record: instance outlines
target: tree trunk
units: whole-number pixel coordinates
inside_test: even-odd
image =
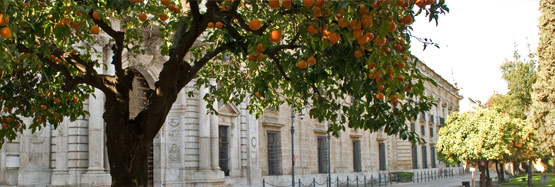
[[[498,173],[498,178],[500,182],[501,182],[505,181],[504,176],[505,173],[504,168],[504,163],[500,163],[499,166],[500,164],[500,174],[501,172],[500,177]]]
[[[148,158],[149,148],[152,143],[152,139],[145,138],[144,131],[141,127],[140,121],[129,120],[129,110],[128,99],[118,99],[116,100],[107,98],[105,106],[106,111],[104,114],[104,118],[106,122],[106,133],[107,141],[106,143],[108,156],[110,163],[110,172],[112,179],[112,186],[147,186],[148,178]]]
[[[487,181],[486,176],[487,178],[486,173],[486,166],[484,166],[483,167],[482,162],[479,162],[478,166],[480,174],[480,187],[486,187]]]
[[[499,161],[496,160],[495,163],[495,168],[497,173],[498,179],[498,181],[501,181],[500,175],[501,177],[499,166]]]
[[[528,162],[528,169],[527,167],[528,178],[527,185],[530,187],[533,185],[532,182],[532,158],[530,158]]]

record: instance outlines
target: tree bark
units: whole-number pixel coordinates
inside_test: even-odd
[[[478,165],[479,170],[480,174],[480,182],[479,180],[480,187],[486,187],[487,183],[486,174],[486,166],[483,166],[481,160]]]
[[[498,178],[500,182],[504,182],[505,181],[504,176],[505,171],[504,170],[504,163],[499,163],[500,167],[500,176],[498,173]]]
[[[533,185],[532,182],[532,159],[531,157],[528,161],[528,165],[527,170],[528,176],[527,185],[530,187]]]
[[[107,141],[106,143],[108,155],[110,162],[110,171],[112,179],[112,186],[147,186],[148,178],[148,158],[149,148],[152,143],[152,138],[145,138],[145,132],[141,125],[141,121],[129,120],[129,97],[116,98],[118,99],[110,98],[106,99],[104,118],[106,122],[106,133]]]
[[[501,180],[500,176],[501,177],[499,166],[499,161],[496,160],[495,163],[495,168],[497,173],[498,179],[498,181],[502,181]]]

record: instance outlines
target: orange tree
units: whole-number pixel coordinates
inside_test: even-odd
[[[511,117],[507,114],[500,112],[500,108],[494,108],[486,109],[477,107],[476,111],[470,111],[462,113],[454,113],[449,115],[446,122],[446,126],[442,127],[439,132],[439,137],[437,144],[438,158],[447,163],[456,163],[465,161],[472,164],[479,166],[480,176],[480,181],[485,185],[486,180],[485,167],[478,163],[490,161],[490,160],[506,162],[520,162],[525,161],[534,156],[533,128],[521,119]]]
[[[329,129],[332,133],[349,127],[375,131],[384,126],[387,133],[415,141],[422,140],[408,130],[405,121],[416,118],[417,114],[430,108],[432,100],[423,95],[423,81],[430,81],[419,72],[408,50],[414,16],[423,12],[437,24],[438,15],[449,11],[442,0],[387,0],[365,1],[285,0],[255,1],[223,0],[195,1],[149,0],[1,0],[0,5],[0,44],[4,50],[0,51],[2,123],[3,127],[0,131],[1,141],[11,140],[26,129],[36,130],[48,125],[56,127],[65,116],[73,120],[86,115],[82,103],[95,88],[105,93],[105,112],[103,116],[106,126],[107,147],[113,186],[146,185],[147,176],[147,151],[182,88],[197,77],[196,85],[210,87],[210,94],[205,97],[211,110],[216,99],[227,103],[249,102],[249,111],[258,114],[266,107],[274,107],[286,102],[292,104],[297,110],[304,107],[310,108],[310,115],[320,121],[329,120],[334,122]],[[141,54],[149,44],[144,44],[142,32],[146,26],[160,30],[161,46],[157,52],[166,57],[153,89],[147,93],[147,106],[134,119],[129,119],[129,95],[134,77],[138,75],[137,71],[124,66],[122,60],[124,53]],[[100,65],[95,56],[100,53],[89,46],[98,38],[98,34],[109,36],[113,55],[111,62],[115,69],[114,75],[100,73],[96,70]],[[23,119],[32,119],[24,124]]]

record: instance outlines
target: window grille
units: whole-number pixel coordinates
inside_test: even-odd
[[[386,170],[386,156],[385,143],[379,143],[379,166],[380,170]]]
[[[327,141],[327,137],[323,136],[321,136],[317,138],[318,148],[317,146],[318,152],[317,151],[318,157],[318,169],[319,173],[327,173],[328,171],[327,162],[328,164],[328,154],[327,156],[328,150]]]
[[[361,162],[361,151],[360,140],[354,140],[353,143],[353,161],[354,167],[353,167],[355,172],[360,172],[362,171]]]
[[[268,140],[268,167],[269,175],[281,175],[281,159],[282,161],[281,151],[280,132],[278,131],[268,131],[267,142]]]

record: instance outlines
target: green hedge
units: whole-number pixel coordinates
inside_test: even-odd
[[[390,173],[390,178],[392,181],[399,182],[412,182],[414,173],[410,172],[394,172]]]

